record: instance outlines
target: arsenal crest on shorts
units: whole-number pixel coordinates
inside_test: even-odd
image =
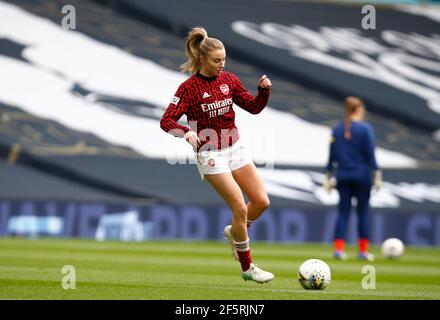
[[[209,159],[208,164],[209,166],[214,167],[215,165],[215,160],[213,159]]]
[[[220,88],[221,92],[225,95],[228,95],[229,93],[229,88],[227,84],[222,84],[221,86],[220,84]]]

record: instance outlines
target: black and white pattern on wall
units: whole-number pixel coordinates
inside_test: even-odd
[[[429,36],[424,36],[416,33],[408,34],[392,30],[382,30],[380,39],[365,36],[361,31],[354,28],[327,27],[323,26],[316,30],[299,25],[286,25],[275,23],[264,23],[258,24],[247,21],[234,21],[231,26],[234,31],[246,37],[266,45],[287,51],[290,55],[358,76],[379,81],[417,96],[425,100],[428,108],[432,111],[440,114],[440,49],[439,34],[434,33]]]
[[[286,199],[301,201],[308,204],[331,205],[336,206],[340,200],[336,190],[332,190],[328,195],[323,188],[324,174],[311,170],[289,169],[269,169],[260,168],[259,172],[264,180],[266,186],[270,195]],[[392,181],[385,181],[381,189],[377,192],[373,191],[370,202],[372,207],[383,208],[396,208],[407,207],[411,205],[423,204],[427,205],[440,204],[440,184],[433,181],[433,183],[406,182],[401,179],[397,180],[393,177]],[[419,174],[423,177],[423,172]],[[402,202],[406,203],[403,206]]]

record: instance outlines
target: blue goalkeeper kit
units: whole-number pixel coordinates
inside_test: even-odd
[[[334,238],[337,239],[345,240],[347,227],[352,204],[351,200],[354,196],[357,200],[358,226],[359,239],[368,239],[369,200],[372,183],[372,171],[379,169],[375,156],[375,141],[373,129],[370,125],[364,122],[352,121],[350,128],[351,138],[347,140],[344,136],[344,123],[342,122],[333,129],[330,147],[329,159],[326,170],[331,173],[335,170],[335,175],[337,183],[337,188],[340,197],[339,208],[339,215],[337,221]]]

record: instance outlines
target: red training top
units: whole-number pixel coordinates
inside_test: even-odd
[[[258,95],[254,98],[250,92],[246,90],[241,82],[235,74],[222,71],[219,76],[210,78],[205,77],[198,73],[193,75],[179,86],[177,91],[171,101],[161,120],[160,125],[163,130],[177,137],[182,137],[190,130],[196,132],[202,143],[198,150],[203,146],[203,150],[224,149],[234,144],[239,138],[238,132],[235,122],[235,113],[232,106],[234,103],[243,109],[253,114],[257,114],[261,112],[267,104],[270,93],[269,89],[258,88]],[[185,113],[190,127],[180,125],[177,122]]]

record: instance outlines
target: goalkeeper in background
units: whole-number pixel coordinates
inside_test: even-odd
[[[336,187],[339,194],[339,212],[334,233],[334,257],[343,260],[348,259],[345,249],[345,240],[353,196],[357,201],[359,259],[373,261],[375,256],[368,252],[369,238],[369,202],[372,185],[377,191],[381,186],[382,181],[381,172],[375,158],[375,142],[373,128],[364,121],[365,109],[363,102],[358,97],[347,97],[345,101],[346,112],[344,120],[333,129],[331,139],[329,156],[324,183],[324,187],[329,194],[333,187],[332,180],[334,168],[336,167]]]

